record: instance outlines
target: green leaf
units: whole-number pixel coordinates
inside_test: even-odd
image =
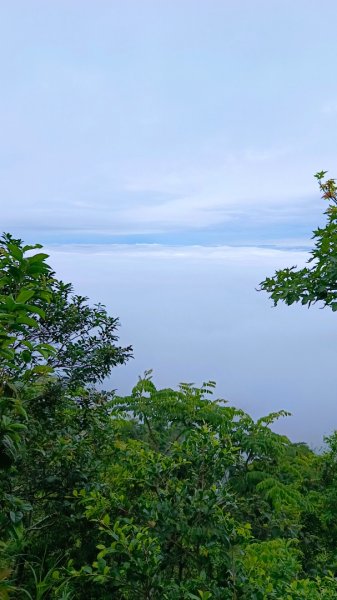
[[[17,260],[22,261],[23,257],[23,251],[16,245],[11,243],[7,245],[7,247],[12,256]]]
[[[38,328],[39,326],[39,324],[34,318],[23,315],[24,316],[20,316],[17,320],[17,323],[27,325],[34,328]]]
[[[314,176],[315,178],[319,180],[323,179],[325,175],[326,175],[328,171],[327,171],[321,170],[323,171],[317,172]]]
[[[42,253],[38,253],[31,257],[30,257],[27,259],[30,264],[36,263],[39,262],[43,263],[49,256],[48,254]]]
[[[36,291],[23,288],[20,292],[16,298],[16,302],[19,303],[25,303],[29,300],[35,295],[35,292]]]
[[[52,367],[45,365],[35,365],[31,371],[32,373],[43,374],[47,374],[53,372],[53,371]]]
[[[14,525],[20,523],[23,517],[23,512],[21,511],[10,511],[10,519]]]
[[[41,308],[35,305],[29,305],[31,304],[27,305],[26,306],[27,310],[31,311],[30,312],[38,314],[40,317],[44,318],[45,316],[45,311]]]
[[[102,523],[107,526],[110,524],[110,518],[109,514],[105,514],[103,518],[102,519]]]

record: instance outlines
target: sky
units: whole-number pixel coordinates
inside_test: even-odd
[[[269,411],[285,408],[294,414],[276,427],[295,440],[305,440],[317,448],[337,424],[337,400],[335,376],[337,328],[336,316],[326,310],[291,307],[272,308],[267,295],[255,291],[260,281],[280,267],[305,264],[311,244],[312,230],[322,223],[324,207],[313,174],[321,168],[336,176],[337,92],[336,64],[337,42],[332,30],[337,20],[337,4],[332,0],[253,0],[14,0],[0,4],[0,189],[2,230],[47,247],[58,276],[74,283],[76,291],[106,304],[111,314],[121,317],[120,341],[133,344],[135,357],[127,366],[115,370],[108,384],[126,394],[142,371],[153,367],[156,384],[174,386],[181,381],[217,380],[217,394],[257,417]]]

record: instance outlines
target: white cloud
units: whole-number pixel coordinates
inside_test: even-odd
[[[218,382],[217,394],[256,416],[283,408],[293,413],[293,417],[281,422],[277,429],[297,440],[305,440],[320,446],[323,434],[328,434],[334,426],[336,409],[335,374],[337,324],[335,315],[330,311],[295,306],[271,308],[272,304],[265,293],[256,293],[259,282],[278,268],[294,265],[302,266],[307,256],[304,252],[257,248],[220,248],[105,245],[50,248],[50,262],[60,277],[74,283],[77,292],[90,297],[92,301],[105,303],[111,313],[121,319],[120,335],[123,344],[133,344],[135,357],[127,366],[116,369],[108,386],[117,387],[121,393],[128,393],[140,374],[153,367],[158,386],[173,386],[182,381],[201,382],[210,378]],[[317,401],[321,409],[317,413]]]
[[[219,161],[214,165],[196,167],[189,164],[179,167],[173,163],[170,167],[153,163],[151,169],[155,174],[146,176],[146,162],[141,176],[136,175],[142,163],[134,167],[134,174],[127,177],[121,172],[118,177],[109,174],[107,166],[101,171],[99,165],[93,165],[92,173],[83,173],[82,181],[68,174],[51,191],[34,182],[28,183],[29,201],[26,196],[27,180],[19,178],[6,185],[6,176],[0,184],[3,197],[9,196],[3,215],[3,227],[10,230],[14,227],[25,229],[45,229],[58,235],[64,232],[85,232],[89,235],[123,234],[173,231],[178,230],[211,229],[233,221],[240,228],[240,222],[252,225],[290,223],[305,219],[312,213],[315,227],[314,216],[322,212],[314,180],[308,179],[308,171],[298,174],[289,161],[290,156],[285,149],[251,149]],[[288,162],[286,167],[278,161],[280,155]],[[25,175],[30,179],[28,164]],[[36,198],[33,192],[35,186]]]
[[[203,246],[199,245],[183,246],[169,246],[157,244],[86,244],[65,244],[45,248],[55,258],[62,255],[71,261],[73,257],[78,257],[80,261],[84,259],[93,261],[98,259],[94,257],[105,257],[105,260],[118,261],[126,259],[140,261],[144,259],[151,261],[176,260],[184,259],[186,265],[189,261],[216,262],[224,263],[224,265],[242,263],[247,266],[252,264],[281,268],[288,262],[304,263],[308,255],[303,251],[251,246]],[[288,240],[284,240],[283,244],[288,246]]]

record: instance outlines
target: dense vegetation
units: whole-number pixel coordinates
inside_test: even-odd
[[[115,365],[126,363],[133,349],[118,347],[118,320],[108,316],[103,305],[90,307],[86,298],[74,296],[71,286],[58,281],[46,262],[48,256],[6,234],[0,241],[0,550],[0,598],[133,600],[228,599],[337,599],[337,433],[328,438],[326,451],[318,456],[304,444],[295,444],[270,429],[273,422],[286,413],[271,414],[254,422],[248,414],[212,397],[214,382],[207,382],[199,388],[183,383],[176,389],[156,389],[149,371],[135,385],[130,396],[122,397],[95,389]],[[316,262],[312,269],[281,271],[260,285],[277,301],[310,303],[321,299],[335,310],[337,259],[336,191],[333,180],[323,183],[323,174],[318,174],[321,188],[332,200],[326,229],[315,232],[318,243],[313,254]]]

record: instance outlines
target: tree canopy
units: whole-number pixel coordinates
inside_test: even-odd
[[[16,239],[5,233],[0,240],[0,273],[2,322],[6,330],[16,332],[14,341],[6,345],[7,358],[12,352],[13,365],[9,365],[13,372],[27,371],[28,367],[52,371],[69,384],[77,385],[102,382],[114,366],[125,364],[132,355],[131,345],[123,348],[117,345],[119,320],[108,315],[104,306],[100,304],[89,306],[88,298],[74,294],[72,285],[56,279],[55,274],[46,262],[48,255],[40,252],[29,256],[32,250],[41,249],[40,245],[24,246],[22,240]],[[11,315],[15,316],[15,321],[11,323]]]
[[[267,277],[260,285],[260,289],[268,292],[275,305],[282,301],[289,305],[299,302],[303,305],[309,306],[318,302],[322,302],[324,306],[330,307],[333,311],[337,311],[337,188],[335,179],[324,179],[327,171],[320,171],[315,176],[319,184],[323,200],[328,202],[328,206],[325,212],[326,218],[326,226],[317,228],[313,233],[314,247],[307,262],[309,266],[299,269],[294,266],[276,271],[274,277]]]

